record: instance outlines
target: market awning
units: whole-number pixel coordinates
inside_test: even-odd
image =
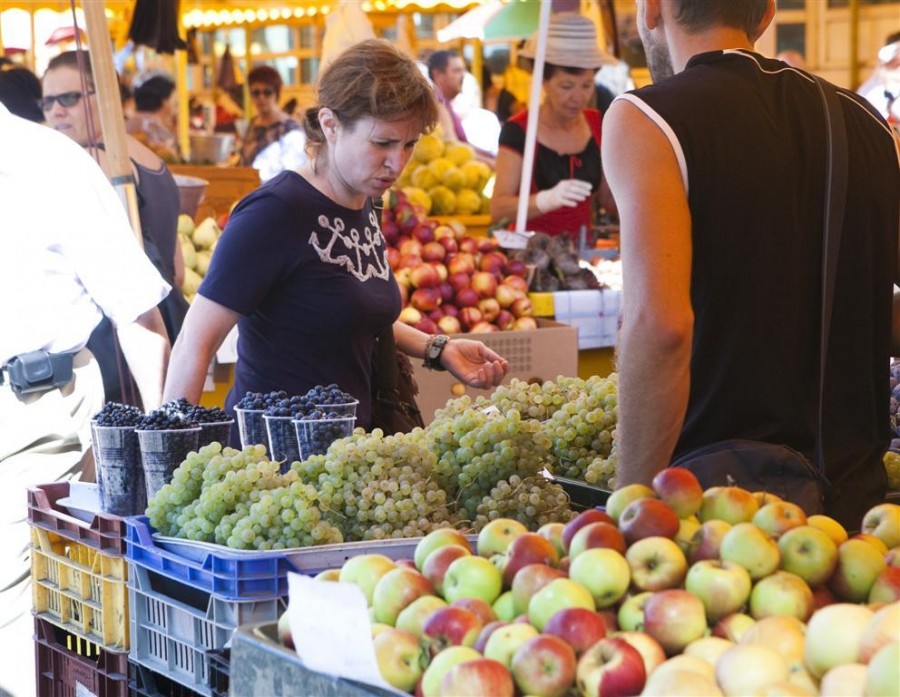
[[[501,9],[489,19],[484,27],[484,40],[515,40],[529,37],[538,29],[541,4],[541,0],[520,0],[516,2],[511,2]]]
[[[505,4],[500,0],[490,0],[486,4],[480,5],[461,16],[442,29],[437,32],[437,37],[440,42],[447,42],[458,39],[484,39],[484,29],[489,20],[504,8]]]

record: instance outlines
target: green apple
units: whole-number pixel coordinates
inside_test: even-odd
[[[653,593],[648,591],[626,597],[619,607],[617,614],[617,622],[621,631],[643,631],[644,623],[644,606]]]
[[[631,580],[636,588],[646,591],[657,591],[681,586],[687,571],[687,561],[684,554],[674,541],[665,537],[647,537],[632,544],[627,550],[625,556],[631,571]]]
[[[743,635],[750,627],[754,625],[755,621],[751,616],[745,613],[732,613],[712,625],[711,632],[712,636],[720,637],[736,643],[739,642]]]
[[[521,568],[514,578],[510,589],[512,593],[515,616],[526,614],[531,597],[541,588],[556,578],[566,578],[565,573],[546,564],[536,563]]]
[[[690,550],[691,542],[701,525],[698,518],[694,515],[679,520],[679,529],[675,537],[675,541],[687,556]]]
[[[461,598],[478,598],[490,604],[499,598],[502,588],[502,575],[499,569],[489,560],[479,556],[463,556],[452,562],[445,573],[443,584],[444,598],[451,603]]]
[[[504,554],[514,538],[529,531],[525,525],[513,519],[503,518],[498,518],[487,523],[478,534],[477,543],[477,552],[481,557],[489,558],[497,554]]]
[[[443,594],[443,581],[447,570],[452,562],[463,556],[469,556],[473,553],[467,548],[456,544],[449,544],[437,548],[432,551],[425,560],[420,571],[433,585],[439,594]]]
[[[613,549],[593,548],[584,551],[572,560],[569,570],[569,578],[585,587],[593,597],[597,608],[605,608],[616,604],[627,592],[631,579],[629,563],[622,554]]]
[[[666,664],[677,659],[689,657],[677,656],[668,660],[649,676],[641,695],[648,697],[669,697],[675,695],[683,695],[689,697],[721,697],[722,693],[716,684],[714,677],[709,676],[681,666],[679,661],[674,667],[664,670]]]
[[[793,528],[806,524],[807,519],[804,511],[798,505],[785,501],[768,503],[758,509],[752,519],[752,523],[764,530],[769,536],[777,540],[783,534]]]
[[[340,581],[341,568],[334,568],[321,571],[313,579],[328,582],[335,582]]]
[[[471,552],[471,547],[467,538],[463,533],[456,529],[447,527],[434,530],[421,538],[417,544],[413,555],[416,568],[422,572],[426,560],[430,553],[443,546],[453,544],[463,547]]]
[[[434,595],[425,595],[416,599],[406,607],[398,614],[395,625],[397,629],[401,629],[409,632],[418,637],[422,636],[423,625],[430,615],[439,608],[447,606],[446,601]]]
[[[882,647],[872,658],[868,665],[864,690],[864,694],[871,697],[894,697],[900,693],[900,642],[895,641]]]
[[[828,516],[820,514],[816,514],[807,517],[807,524],[817,528],[826,533],[832,540],[836,546],[841,544],[848,539],[849,535],[843,526],[836,520]]]
[[[537,592],[531,599],[528,610],[528,619],[539,631],[543,630],[549,620],[557,611],[566,607],[583,607],[594,611],[596,607],[591,593],[580,584],[570,579],[560,578],[552,581]]]
[[[703,605],[699,598],[684,590],[678,589],[668,589],[653,594],[647,601],[644,607],[644,631],[658,641],[669,656],[679,653],[689,644],[704,635],[707,630],[707,621]]]
[[[760,506],[751,493],[739,487],[726,486],[708,488],[703,495],[703,501],[698,516],[701,522],[716,519],[725,521],[733,525],[751,521]]]
[[[750,597],[752,582],[749,574],[745,568],[733,562],[712,560],[701,560],[692,565],[688,571],[685,581],[685,589],[698,597],[703,604],[708,621],[713,623],[729,614],[740,611]]]
[[[497,616],[498,620],[509,622],[513,621],[518,615],[515,608],[514,599],[512,591],[507,591],[502,593],[492,605],[494,611]]]
[[[396,566],[395,562],[386,556],[379,554],[362,554],[350,558],[344,564],[340,571],[339,582],[352,583],[361,588],[366,598],[368,606],[372,605],[374,589],[381,577]]]
[[[419,597],[427,595],[434,595],[433,586],[417,571],[409,567],[399,566],[390,570],[379,579],[373,591],[372,606],[375,621],[394,626],[401,611]]]
[[[736,644],[729,640],[720,637],[710,636],[703,636],[687,645],[681,655],[696,657],[706,662],[712,669],[723,653]]]
[[[404,630],[389,627],[376,635],[373,640],[376,659],[382,677],[394,688],[407,692],[412,692],[428,663],[428,655],[424,646],[417,636]]]
[[[741,522],[734,525],[723,537],[720,548],[720,556],[723,561],[731,561],[744,567],[750,574],[751,580],[756,581],[774,572],[779,567],[780,559],[780,553],[777,543],[760,528],[750,522]]]
[[[716,681],[725,695],[751,695],[762,694],[767,687],[788,681],[789,667],[785,659],[772,648],[754,644],[738,644],[722,654],[715,666]]]
[[[465,646],[450,646],[434,656],[422,676],[421,688],[424,697],[440,697],[440,684],[446,673],[454,666],[464,662],[483,658],[480,654],[472,648]]]
[[[849,539],[838,547],[838,561],[835,569],[829,581],[829,588],[842,600],[853,602],[865,602],[877,577],[887,566],[884,556],[871,544],[861,539]]]
[[[509,668],[513,656],[518,648],[534,637],[539,635],[538,630],[530,624],[522,622],[514,622],[498,628],[491,633],[485,645],[483,653],[484,657],[494,659]]]
[[[837,547],[831,537],[821,529],[808,525],[802,525],[787,531],[778,539],[778,545],[781,555],[781,569],[796,574],[805,580],[812,589],[825,583],[831,576],[836,566],[838,558]]]
[[[870,589],[867,601],[869,604],[880,603],[894,603],[900,600],[900,567],[888,566],[877,576]]]
[[[656,499],[656,494],[652,488],[642,484],[630,484],[617,489],[611,493],[606,502],[606,512],[614,521],[618,522],[620,515],[630,503],[641,498],[651,497]]]
[[[792,616],[804,622],[811,616],[814,606],[814,602],[812,590],[800,576],[784,571],[778,571],[759,580],[754,586],[750,596],[750,614],[757,620],[767,617],[778,615]]]
[[[889,503],[882,503],[868,510],[863,518],[861,532],[874,535],[883,541],[888,549],[900,545],[900,505]]]
[[[824,697],[847,697],[851,695],[864,695],[867,670],[865,665],[855,663],[838,665],[831,669],[822,677],[819,687],[819,696]]]
[[[875,613],[865,606],[848,603],[836,603],[819,609],[810,619],[807,625],[804,650],[804,663],[814,677],[820,678],[832,668],[838,665],[857,662],[861,640],[867,625]]]

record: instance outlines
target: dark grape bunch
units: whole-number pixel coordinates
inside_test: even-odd
[[[321,406],[342,405],[358,401],[351,395],[341,390],[338,385],[333,383],[326,386],[317,386],[309,390],[304,396],[310,405]]]
[[[93,416],[93,420],[98,426],[109,427],[135,427],[144,415],[141,409],[132,405],[127,405],[116,402],[107,402],[99,412]]]
[[[163,404],[159,409],[173,414],[180,415],[188,420],[198,424],[217,423],[232,420],[223,410],[218,407],[209,408],[193,404],[184,398],[180,398]]]
[[[136,426],[137,430],[177,430],[193,428],[197,427],[198,423],[180,412],[169,411],[163,407],[149,412],[140,419]]]

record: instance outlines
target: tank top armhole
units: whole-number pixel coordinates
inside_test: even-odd
[[[648,118],[659,127],[670,144],[672,148],[680,170],[686,194],[689,193],[689,185],[688,174],[685,155],[680,142],[674,131],[667,121],[647,103],[632,93],[627,93],[617,98],[631,103],[643,113]]]

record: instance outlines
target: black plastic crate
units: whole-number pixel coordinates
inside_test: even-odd
[[[212,697],[228,697],[229,692],[230,672],[230,657],[231,651],[229,647],[224,649],[214,649],[207,652],[209,670],[208,677],[208,685],[211,691]]]

